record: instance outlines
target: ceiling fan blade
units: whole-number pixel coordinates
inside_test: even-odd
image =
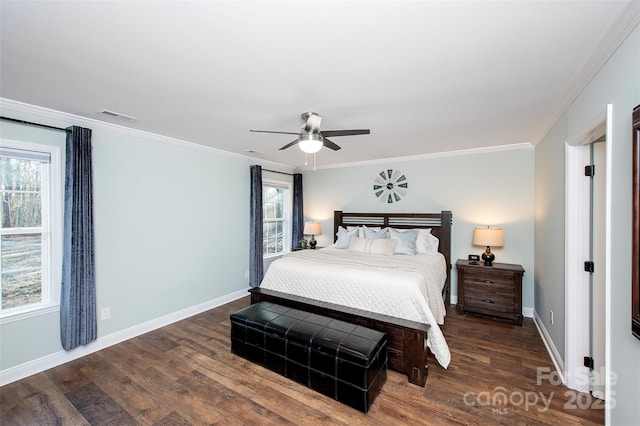
[[[328,137],[340,136],[359,135],[370,134],[370,130],[368,129],[358,129],[356,130],[334,130],[322,131],[320,132],[323,136]]]
[[[284,146],[280,148],[279,149],[279,150],[283,150],[295,145],[300,142],[300,138],[297,138],[297,139]]]
[[[328,139],[327,138],[323,138],[323,142],[324,146],[335,151],[339,150],[342,148],[336,144]]]
[[[291,132],[273,131],[255,130],[250,130],[250,132],[266,133],[283,134],[300,135],[300,133],[298,132]]]

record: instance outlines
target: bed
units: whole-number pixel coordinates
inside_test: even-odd
[[[388,333],[389,368],[407,374],[409,382],[424,387],[428,374],[427,359],[428,347],[442,366],[446,367],[451,357],[438,324],[444,321],[443,307],[448,306],[450,301],[451,243],[452,214],[449,210],[438,213],[349,213],[334,211],[334,234],[358,228],[361,237],[364,227],[370,232],[389,227],[399,232],[414,229],[430,229],[430,234],[438,238],[437,253],[420,254],[415,256],[371,256],[333,248],[295,252],[272,263],[260,287],[251,289],[251,303],[267,301],[347,321]],[[391,290],[381,287],[384,283],[392,283]],[[430,281],[438,281],[436,291]],[[332,293],[337,289],[346,294],[339,294]],[[425,267],[431,262],[438,267]],[[341,256],[335,256],[335,252],[342,252]],[[372,261],[380,265],[367,265]],[[413,294],[422,292],[423,297]],[[359,243],[365,240],[352,240]]]

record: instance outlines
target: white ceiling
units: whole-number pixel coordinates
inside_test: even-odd
[[[238,153],[255,150],[253,156],[295,167],[304,165],[304,155],[296,146],[282,152],[277,149],[296,138],[290,135],[249,133],[249,129],[299,131],[302,112],[319,112],[324,130],[370,128],[371,135],[331,138],[343,149],[335,152],[325,148],[316,155],[319,166],[523,143],[536,143],[621,40],[614,40],[629,1],[530,1],[330,2],[326,1],[274,2],[150,2],[1,1],[1,43],[0,96],[6,98]],[[133,123],[97,114],[102,108],[139,118]]]

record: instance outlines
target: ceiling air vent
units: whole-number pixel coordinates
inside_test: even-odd
[[[138,119],[134,117],[123,114],[116,112],[104,109],[103,109],[99,111],[99,113],[110,117],[124,120],[129,121],[137,121]]]

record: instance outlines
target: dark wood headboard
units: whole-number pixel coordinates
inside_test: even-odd
[[[452,211],[442,211],[439,213],[346,213],[342,211],[334,211],[334,241],[335,241],[339,226],[351,226],[390,227],[403,229],[418,228],[431,228],[431,233],[439,239],[439,251],[444,255],[447,266],[447,276],[443,292],[446,307],[450,304],[451,270],[451,237],[452,215]]]

